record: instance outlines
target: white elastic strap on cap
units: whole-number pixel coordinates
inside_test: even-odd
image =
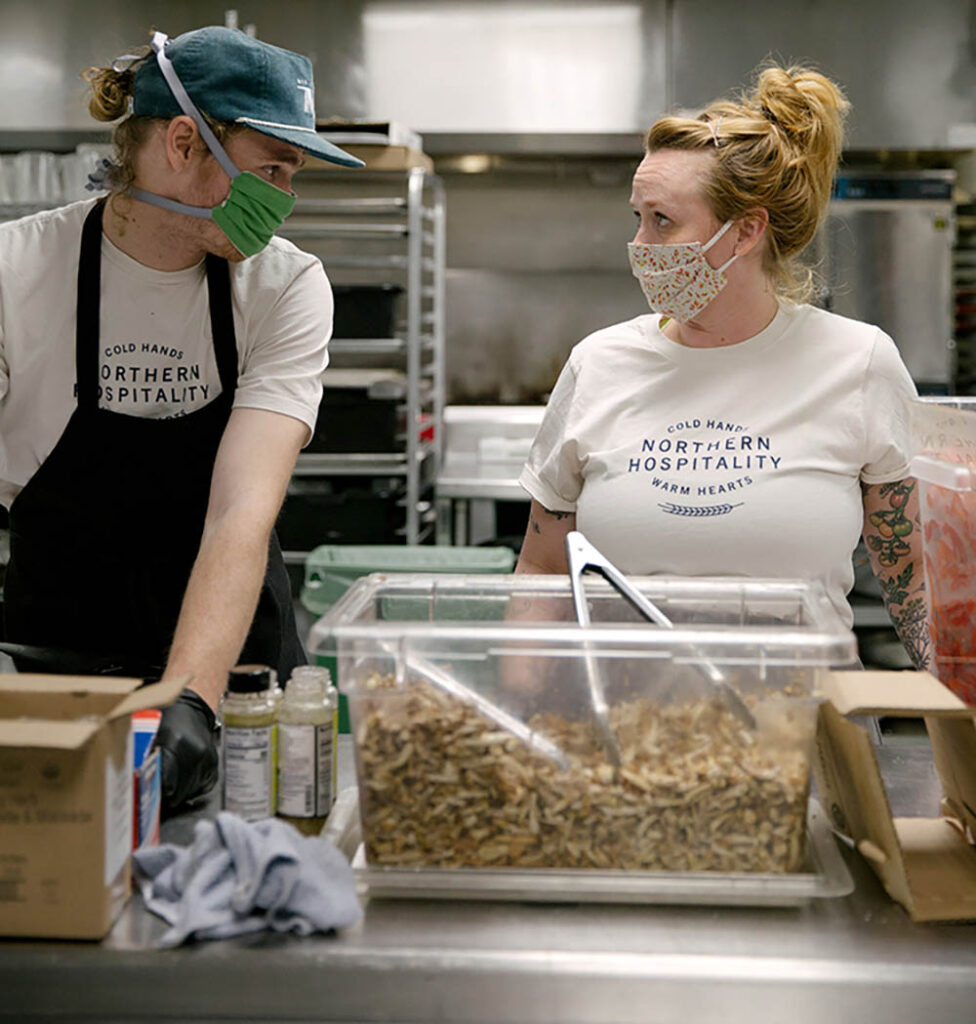
[[[154,32],[151,43],[161,72],[183,112],[194,120],[204,141],[222,168],[231,179],[235,178],[240,172],[220,143],[183,86],[169,58],[165,53],[165,45],[169,38],[164,33]]]

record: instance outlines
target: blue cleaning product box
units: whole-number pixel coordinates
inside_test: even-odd
[[[133,825],[133,849],[158,844],[161,802],[161,785],[159,751],[153,744],[161,719],[161,712],[151,709],[134,713],[132,717],[133,749],[133,784],[134,788]]]

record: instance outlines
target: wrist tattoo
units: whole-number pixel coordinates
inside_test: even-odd
[[[931,657],[931,640],[928,626],[926,602],[923,596],[915,596],[897,608],[888,608],[898,635],[913,665],[918,669],[929,668]]]
[[[879,577],[884,602],[900,640],[915,668],[927,668],[930,661],[930,640],[926,602],[922,580],[915,581],[915,563],[909,563],[899,574],[886,577]]]

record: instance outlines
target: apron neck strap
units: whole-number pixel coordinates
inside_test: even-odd
[[[105,200],[100,200],[92,208],[86,218],[82,229],[77,289],[75,353],[78,407],[93,410],[98,408],[101,275],[101,243]],[[238,374],[238,358],[233,316],[228,262],[209,253],[205,261],[208,289],[210,318],[214,349],[223,394],[230,398],[236,389]]]
[[[79,408],[96,409],[98,400],[98,345],[100,321],[101,249],[102,228],[105,200],[98,200],[85,219],[82,231],[78,273],[76,315],[76,359],[77,403]]]
[[[238,355],[234,325],[228,261],[209,253],[205,260],[209,300],[209,309],[214,348],[223,394],[231,397],[236,389],[238,377]]]

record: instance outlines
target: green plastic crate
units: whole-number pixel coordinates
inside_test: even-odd
[[[374,572],[393,573],[512,573],[515,565],[515,553],[508,547],[456,547],[429,545],[324,545],[313,550],[306,559],[301,601],[304,608],[317,617],[324,615],[356,579]],[[349,732],[349,721],[345,695],[339,694],[339,732]],[[333,681],[337,683],[337,669],[335,657],[317,657],[319,664],[329,668]]]

